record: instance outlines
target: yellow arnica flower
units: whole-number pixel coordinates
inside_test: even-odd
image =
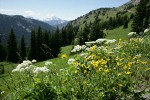
[[[119,88],[120,87],[124,86],[122,84],[118,84]]]
[[[122,74],[123,73],[118,73],[118,76],[121,76]]]
[[[62,54],[61,56],[62,60],[63,58],[67,58],[67,55],[66,54]]]
[[[75,70],[75,74],[78,73],[78,70]]]
[[[96,49],[98,47],[95,45],[91,47],[90,50],[92,51]]]
[[[129,75],[133,72],[127,71],[129,72],[126,72],[127,75]]]
[[[84,84],[88,83],[84,80],[83,84]]]
[[[150,68],[147,68],[146,71],[150,70]]]
[[[105,73],[108,73],[109,71],[109,69],[104,70]]]

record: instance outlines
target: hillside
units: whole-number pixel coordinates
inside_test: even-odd
[[[40,26],[42,29],[51,30],[49,31],[54,31],[55,29],[54,27],[49,25],[50,24],[44,23],[44,22],[29,18],[26,18],[22,16],[18,15],[10,16],[2,14],[0,14],[0,33],[2,37],[3,42],[2,40],[2,42],[5,44],[7,40],[8,34],[9,33],[11,28],[13,28],[14,32],[16,36],[17,41],[19,42],[23,34],[25,38],[25,40],[27,45],[29,45],[30,41],[30,33],[32,29],[36,29]]]
[[[73,25],[73,26],[77,26],[84,27],[85,23],[89,24],[93,23],[94,20],[97,16],[99,19],[101,24],[102,23],[108,21],[109,21],[110,17],[114,18],[114,16],[115,18],[117,14],[119,14],[123,16],[126,15],[129,17],[135,12],[135,1],[130,1],[123,5],[115,8],[116,7],[112,8],[101,8],[91,11],[88,13],[82,16],[81,16],[74,20],[69,23]]]

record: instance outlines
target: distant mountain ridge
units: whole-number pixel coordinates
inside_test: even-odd
[[[26,44],[29,45],[30,41],[30,37],[31,31],[32,29],[36,29],[40,26],[43,30],[44,29],[51,31],[54,31],[56,28],[48,24],[41,21],[30,18],[27,18],[20,15],[14,15],[12,16],[8,15],[0,14],[0,32],[2,40],[3,43],[6,44],[8,36],[8,34],[10,31],[12,27],[16,36],[17,42],[20,42],[20,40],[22,36],[23,35],[24,35]]]
[[[57,17],[53,16],[54,17],[44,19],[43,22],[47,23],[52,26],[58,27],[62,28],[60,27],[66,26],[69,21],[61,19]]]

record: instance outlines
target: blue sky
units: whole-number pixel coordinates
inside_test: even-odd
[[[59,17],[60,18],[69,20],[76,19],[76,18],[81,16],[89,12],[89,11],[97,9],[103,7],[116,7],[120,6],[125,3],[131,0],[0,0],[0,13],[4,14],[13,15],[22,15],[26,17],[30,16],[37,19],[42,19],[49,18],[53,16]]]

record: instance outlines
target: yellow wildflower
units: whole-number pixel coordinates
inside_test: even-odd
[[[109,71],[109,69],[104,70],[105,73],[108,73]]]
[[[85,73],[88,71],[84,70],[84,74]]]
[[[76,66],[79,66],[81,64],[79,62],[75,61],[72,63]]]
[[[123,68],[123,69],[127,69],[127,65],[126,64]]]
[[[84,84],[86,84],[87,83],[85,79],[83,83]]]
[[[128,75],[129,75],[133,72],[127,71],[129,72],[124,72]]]
[[[119,87],[123,87],[123,85],[122,84],[118,84]]]
[[[78,73],[78,70],[75,70],[74,74],[75,72],[75,74]]]
[[[67,58],[67,55],[66,54],[62,54],[61,56],[62,60],[63,58]]]
[[[145,61],[140,63],[142,63],[142,64],[146,65],[148,63]]]
[[[92,51],[96,49],[98,47],[95,45],[91,47],[90,50]]]
[[[146,68],[146,71],[150,70],[150,68]]]
[[[123,73],[118,73],[118,76],[121,76],[122,74]]]
[[[123,64],[121,62],[117,62],[118,67],[119,66]]]

